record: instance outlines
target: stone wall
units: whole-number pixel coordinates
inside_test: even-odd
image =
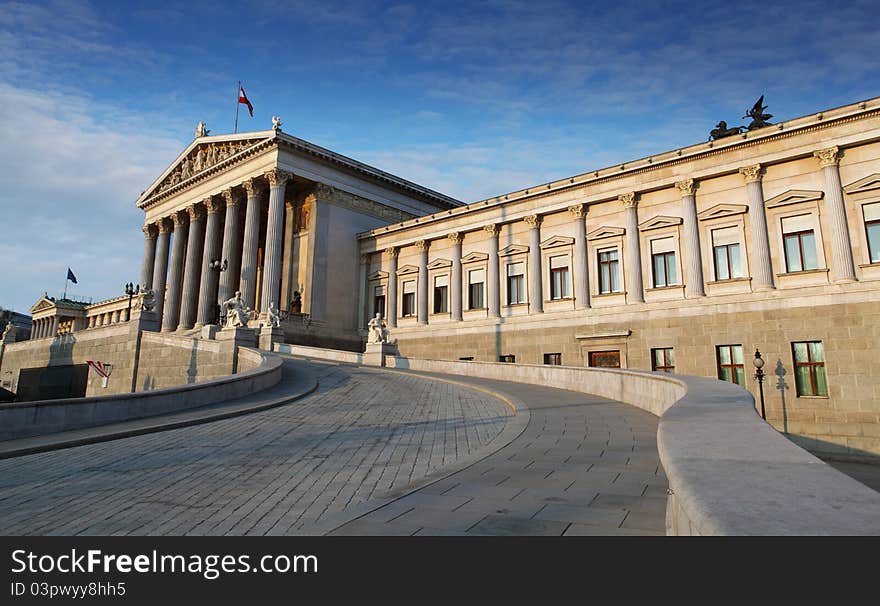
[[[231,375],[234,371],[233,343],[229,341],[222,341],[187,338],[152,332],[142,332],[140,354],[135,383],[137,391],[146,391],[199,382]]]

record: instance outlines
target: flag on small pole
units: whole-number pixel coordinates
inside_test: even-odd
[[[247,106],[250,116],[253,117],[253,107],[251,103],[247,97],[245,92],[242,86],[240,80],[238,83],[238,90],[236,107],[235,120],[234,133],[237,133],[238,112],[240,104],[244,104]]]
[[[64,293],[62,298],[66,300],[67,285],[68,281],[73,282],[71,283],[78,284],[77,280],[72,270],[68,267],[66,280],[65,283]]]

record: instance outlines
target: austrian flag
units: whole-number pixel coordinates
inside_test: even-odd
[[[239,98],[238,102],[241,104],[245,104],[248,108],[250,116],[253,117],[253,107],[251,103],[248,99],[242,86],[239,83]]]

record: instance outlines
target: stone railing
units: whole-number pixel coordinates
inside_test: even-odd
[[[91,397],[48,400],[7,404],[0,404],[0,440],[16,439],[108,424],[193,409],[243,397],[274,386],[281,380],[282,362],[277,356],[251,349],[238,347],[239,373],[227,376],[183,385],[140,392]]]

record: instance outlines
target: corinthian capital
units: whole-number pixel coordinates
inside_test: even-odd
[[[399,248],[392,246],[385,249],[385,251],[390,257],[394,257],[395,259],[398,255],[399,253]]]
[[[525,222],[529,227],[531,229],[537,229],[541,222],[541,217],[536,214],[532,214],[534,215],[529,215],[523,218]]]
[[[173,222],[175,229],[187,223],[187,212],[179,211],[172,213],[171,218]]]
[[[423,240],[417,240],[414,244],[415,248],[420,251],[427,251],[429,246],[429,245],[428,241],[421,239]]]
[[[264,175],[268,181],[271,187],[280,187],[285,185],[287,181],[292,175],[285,171],[275,168],[264,173]]]
[[[498,237],[500,230],[499,224],[488,224],[483,227],[484,231],[493,237]]]
[[[196,204],[192,204],[186,208],[187,213],[191,222],[205,216],[201,205]]]
[[[335,190],[333,187],[322,183],[318,183],[315,187],[315,193],[319,199],[327,199],[333,197]]]
[[[240,195],[231,188],[227,188],[222,191],[222,194],[227,206],[235,206],[239,204],[240,200]]]
[[[157,227],[153,224],[148,224],[141,227],[146,239],[155,239],[157,236]]]
[[[625,209],[634,208],[637,206],[636,196],[636,192],[627,192],[629,193],[622,194],[618,196],[618,200],[622,205]]]
[[[694,194],[695,188],[695,184],[694,180],[689,178],[678,182],[677,181],[675,185],[679,190],[682,197],[686,196],[690,196]]]
[[[166,218],[162,218],[157,221],[156,225],[159,233],[162,234],[170,233],[172,230],[172,225],[170,221]]]
[[[448,239],[454,244],[460,244],[463,239],[463,235],[459,232],[453,232],[448,234]]]
[[[762,168],[760,164],[753,165],[739,168],[739,172],[743,175],[747,183],[759,181],[761,178],[762,172]]]
[[[206,197],[203,201],[208,213],[213,214],[219,212],[223,207],[222,203],[214,197]]]
[[[587,210],[584,204],[576,204],[568,207],[568,211],[573,219],[583,219],[587,215]]]
[[[262,193],[264,186],[262,182],[254,176],[245,180],[242,184],[249,198],[250,197],[254,197],[259,195]]]
[[[819,159],[820,167],[834,166],[838,164],[839,160],[839,149],[837,145],[829,148],[816,151],[812,154]]]

